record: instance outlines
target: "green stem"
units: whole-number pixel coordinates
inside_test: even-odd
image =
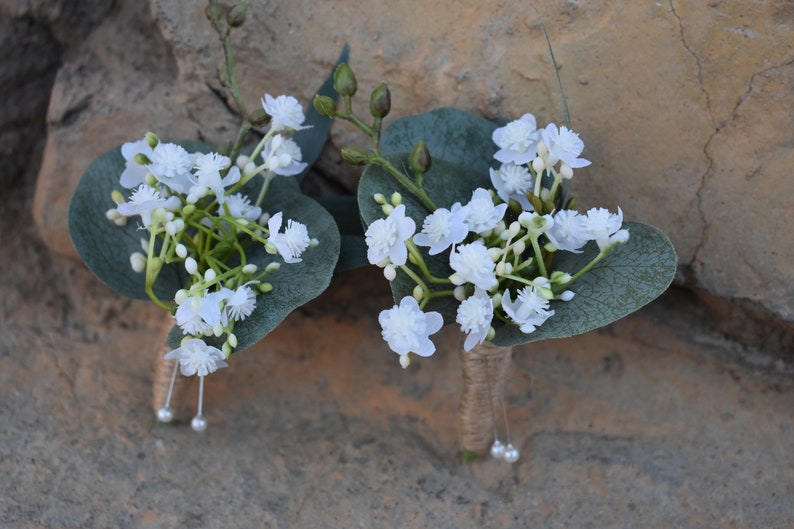
[[[404,187],[420,201],[431,213],[439,209],[430,198],[422,187],[418,185],[411,179],[400,171],[387,159],[378,153],[376,153],[370,158],[370,163],[383,169],[392,176]]]

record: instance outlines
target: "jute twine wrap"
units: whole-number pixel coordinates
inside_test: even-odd
[[[512,347],[500,347],[486,341],[467,352],[461,348],[460,355],[463,371],[463,392],[459,406],[459,425],[463,450],[480,454],[487,452],[494,440],[495,417],[501,417],[506,376],[511,362]]]
[[[172,349],[166,345],[156,349],[157,355],[155,359],[155,371],[153,379],[152,396],[152,407],[155,413],[165,404],[174,367],[176,361],[172,360],[164,360],[163,357]],[[178,410],[184,401],[184,397],[189,385],[187,377],[183,376],[178,370],[170,405],[171,410]]]

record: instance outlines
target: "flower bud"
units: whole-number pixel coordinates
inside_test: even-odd
[[[249,0],[243,0],[232,7],[228,14],[227,19],[228,24],[232,27],[238,27],[242,26],[245,21],[247,15]]]
[[[383,204],[381,207],[382,212],[386,215],[388,216],[389,215],[394,211],[394,207],[390,204]]]
[[[454,298],[458,301],[464,301],[466,298],[466,291],[465,286],[461,285],[459,285],[453,290],[453,294]]]
[[[370,104],[370,111],[374,118],[383,118],[389,113],[391,105],[390,92],[388,86],[384,81],[371,93]]]
[[[159,141],[160,141],[158,136],[152,132],[147,132],[145,136],[145,139],[150,148],[154,149],[159,143]]]
[[[409,354],[401,354],[399,360],[400,364],[403,369],[407,368],[410,364],[410,359],[408,355]]]
[[[277,262],[272,262],[267,265],[265,269],[266,273],[271,273],[279,270],[281,266],[281,264]]]
[[[208,268],[205,272],[204,275],[204,279],[206,282],[210,282],[214,280],[216,277],[216,272],[212,268]]]
[[[416,301],[421,301],[424,296],[424,290],[420,285],[416,285],[412,291],[412,295]]]
[[[334,88],[336,92],[343,96],[353,96],[357,90],[357,82],[353,71],[347,63],[341,63],[336,69],[334,73]]]
[[[519,256],[524,253],[524,252],[526,248],[526,244],[521,240],[515,242],[512,246],[512,250],[514,254]]]
[[[539,156],[532,161],[532,167],[536,174],[540,174],[545,168],[545,163],[543,159]]]
[[[136,153],[133,158],[133,159],[137,164],[142,165],[148,165],[152,163],[151,161],[145,154],[141,153]]]
[[[258,289],[263,293],[268,293],[272,291],[274,286],[270,283],[266,283],[266,282],[258,285]]]
[[[143,253],[139,252],[135,252],[130,255],[130,263],[133,270],[137,273],[141,273],[145,271],[146,267],[146,257]]]
[[[182,208],[182,216],[185,217],[189,217],[196,209],[195,205],[187,205]]]
[[[344,161],[352,165],[364,165],[368,163],[369,157],[366,151],[358,147],[346,147],[341,150],[341,155]]]
[[[257,265],[249,263],[242,267],[242,269],[241,269],[243,273],[249,275],[253,275],[257,270]]]
[[[573,172],[572,168],[568,165],[564,163],[562,163],[560,167],[559,173],[562,178],[565,179],[571,179],[573,176]]]
[[[230,333],[227,338],[227,342],[232,348],[236,348],[238,344],[238,341],[236,336],[234,333]]]
[[[191,275],[195,274],[197,271],[198,267],[197,263],[194,258],[190,257],[188,257],[185,261],[185,268],[187,272]]]
[[[215,22],[220,21],[224,14],[224,10],[222,6],[216,1],[210,1],[207,6],[205,10],[205,14],[207,18],[211,21]]]
[[[313,101],[313,105],[317,112],[326,117],[333,118],[336,116],[337,108],[336,101],[332,98],[328,96],[322,95],[316,95]]]
[[[228,341],[226,343],[225,341],[221,348],[222,353],[228,358],[232,353],[232,348]]]
[[[182,243],[176,245],[175,249],[175,253],[176,253],[178,257],[183,258],[183,259],[187,257],[187,249]]]
[[[250,113],[249,118],[250,123],[255,127],[261,127],[266,125],[270,122],[271,118],[261,106]]]
[[[390,200],[392,205],[396,207],[397,206],[401,204],[402,204],[402,195],[398,192],[394,191],[390,198]]]
[[[570,301],[575,295],[575,293],[569,290],[566,290],[561,293],[558,297],[560,300],[565,301]]]
[[[383,274],[384,276],[389,282],[393,281],[396,277],[396,269],[394,265],[392,264],[387,264],[383,269]]]
[[[424,142],[421,140],[415,144],[409,156],[409,168],[412,173],[423,174],[428,171],[431,165],[431,156]]]
[[[190,294],[188,290],[185,289],[181,289],[177,291],[175,295],[174,300],[177,305],[180,305],[186,301],[190,296]]]
[[[373,195],[373,198],[376,203],[380,205],[386,204],[386,196],[381,193],[377,193]]]
[[[126,202],[124,197],[122,193],[119,191],[114,189],[111,193],[111,199],[117,204],[121,204]]]

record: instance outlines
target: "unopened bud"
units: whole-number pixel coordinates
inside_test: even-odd
[[[190,294],[188,290],[184,289],[181,289],[176,292],[174,299],[177,305],[180,305],[186,301],[190,296]]]
[[[211,21],[217,22],[222,18],[224,14],[224,10],[222,6],[216,1],[210,1],[207,6],[205,10],[205,14],[207,18]]]
[[[562,163],[560,167],[559,173],[562,178],[565,179],[571,179],[573,176],[573,172],[572,168],[568,165],[564,163]]]
[[[135,252],[130,255],[130,261],[132,269],[137,273],[141,273],[145,271],[146,267],[146,257],[143,253],[139,252]]]
[[[396,277],[396,269],[394,265],[392,264],[387,264],[383,269],[383,274],[384,276],[389,282],[393,281]]]
[[[431,156],[424,142],[421,140],[415,144],[409,156],[409,168],[412,173],[423,174],[428,171],[431,165]]]
[[[281,264],[277,262],[271,262],[266,266],[265,270],[267,273],[271,273],[279,270],[281,266]]]
[[[257,270],[257,265],[253,264],[248,264],[242,267],[242,272],[245,274],[249,275],[253,275]]]
[[[341,155],[344,161],[352,165],[364,165],[368,163],[369,157],[366,151],[358,147],[346,147],[341,150]]]
[[[182,243],[176,245],[175,249],[175,253],[176,253],[178,257],[183,258],[183,259],[187,257],[187,249]]]
[[[388,86],[384,81],[371,93],[370,104],[370,111],[374,118],[383,118],[389,113],[391,105],[390,92]]]
[[[247,15],[249,0],[243,0],[238,3],[232,7],[228,14],[227,19],[228,24],[232,27],[238,27],[242,26],[245,21]]]
[[[454,298],[458,301],[464,301],[466,298],[466,291],[465,286],[461,285],[459,285],[453,290],[453,294]]]
[[[268,293],[272,291],[274,286],[270,283],[262,283],[258,285],[258,289],[263,293]]]
[[[313,101],[313,105],[317,112],[326,117],[333,118],[336,116],[337,108],[336,101],[332,98],[328,96],[322,95],[316,95]]]
[[[141,153],[136,153],[133,158],[133,159],[137,164],[142,165],[148,165],[152,163],[151,161],[145,154]]]
[[[398,192],[393,192],[393,193],[390,198],[390,201],[392,205],[396,207],[397,206],[401,204],[402,204],[402,195]]]
[[[334,73],[334,88],[336,92],[343,96],[353,96],[357,90],[357,82],[353,71],[347,63],[341,63],[336,69]]]
[[[114,189],[111,193],[111,198],[116,204],[120,204],[125,203],[125,199],[123,195],[120,191]]]
[[[204,279],[206,282],[210,282],[214,280],[216,277],[216,273],[212,268],[208,268],[205,272],[204,275]]]
[[[538,156],[532,162],[532,167],[536,174],[540,174],[545,168],[545,164],[544,159]]]
[[[252,125],[256,127],[261,127],[266,125],[270,122],[271,118],[261,106],[250,113],[249,120]]]
[[[232,348],[236,348],[238,344],[238,341],[236,336],[234,333],[230,333],[227,338],[227,342]]]
[[[187,272],[191,275],[195,274],[197,271],[198,267],[197,263],[195,259],[191,257],[188,257],[185,261],[185,268]]]
[[[407,368],[410,364],[410,359],[408,355],[409,354],[401,354],[399,360],[400,364],[403,369]]]
[[[381,193],[377,193],[373,195],[373,198],[376,203],[380,205],[386,204],[386,196]]]
[[[182,215],[183,217],[187,217],[191,215],[196,209],[195,205],[190,204],[183,207],[182,211]]]
[[[412,295],[417,301],[421,301],[424,296],[424,290],[420,285],[416,285],[412,291]]]

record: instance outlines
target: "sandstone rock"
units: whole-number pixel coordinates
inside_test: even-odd
[[[594,165],[580,173],[573,187],[582,207],[620,205],[628,218],[653,223],[670,235],[679,252],[681,280],[723,297],[755,302],[779,317],[794,321],[794,306],[788,285],[794,284],[794,250],[778,227],[794,222],[794,211],[785,204],[793,130],[791,126],[792,10],[786,1],[761,1],[750,13],[740,2],[625,4],[563,2],[539,6],[539,15],[529,5],[495,5],[486,10],[479,2],[436,4],[412,0],[396,3],[317,2],[298,0],[287,3],[252,3],[249,20],[235,38],[245,98],[253,109],[264,92],[292,94],[308,104],[345,42],[350,44],[351,60],[364,93],[386,79],[392,88],[394,118],[440,106],[454,106],[492,118],[510,118],[531,110],[541,124],[564,121],[561,98],[539,20],[545,24],[553,45],[574,126],[586,143],[585,155]],[[63,219],[71,190],[92,157],[152,128],[173,139],[186,135],[217,141],[233,131],[234,118],[216,94],[214,75],[221,60],[217,39],[204,18],[203,5],[150,0],[151,14],[137,4],[122,2],[122,10],[93,33],[58,78],[49,113],[50,136],[37,194],[36,220],[50,247],[70,254]],[[338,125],[331,135],[338,147],[362,141],[349,126]]]

